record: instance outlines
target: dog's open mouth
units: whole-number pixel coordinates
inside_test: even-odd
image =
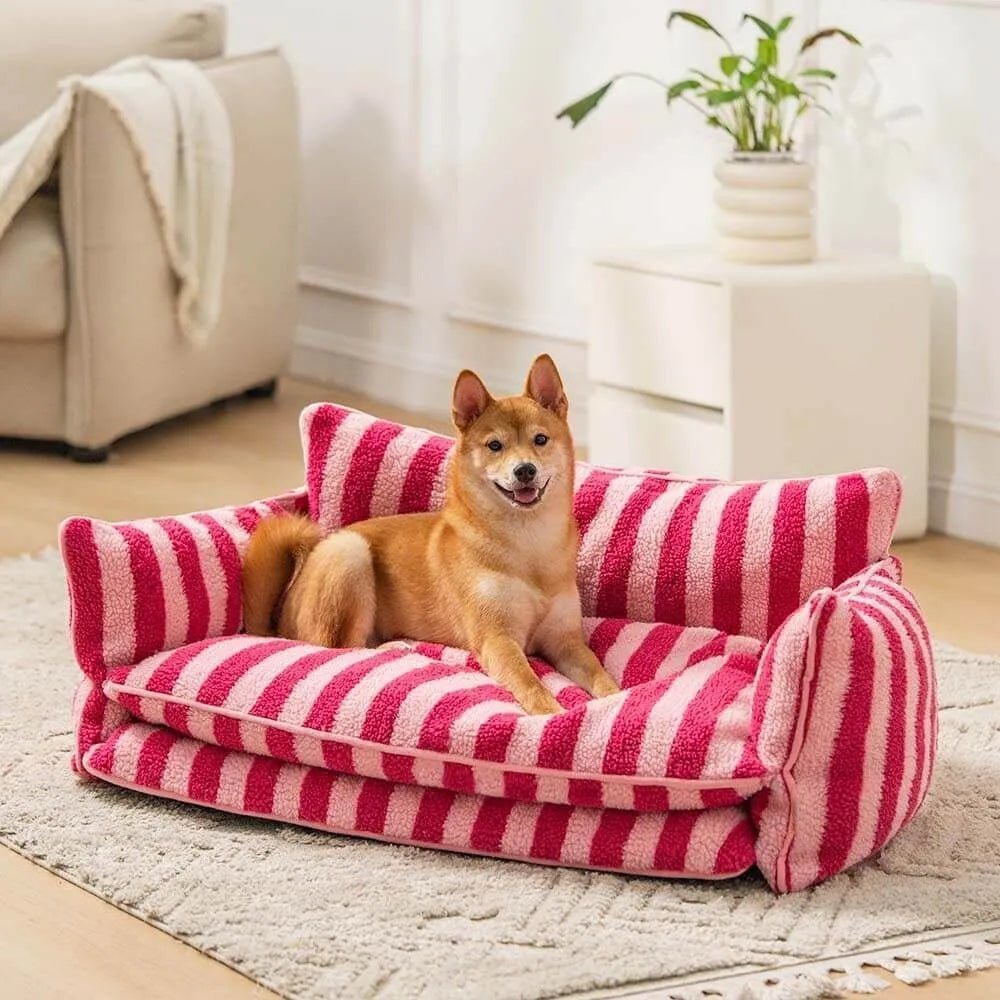
[[[528,487],[521,487],[514,490],[505,489],[498,483],[493,483],[497,488],[514,506],[527,508],[537,505],[543,497],[548,484],[541,487],[532,486]]]

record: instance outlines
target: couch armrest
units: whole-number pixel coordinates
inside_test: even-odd
[[[297,315],[297,232],[299,164],[296,95],[288,64],[278,52],[267,52],[209,63],[204,67],[229,113],[233,141],[234,173],[227,253],[219,321],[204,345],[192,346],[177,331],[174,282],[141,166],[123,125],[106,99],[87,91],[81,94],[64,144],[60,192],[69,276],[70,317],[66,346],[66,440],[75,445],[100,448],[124,434],[276,377],[287,366]],[[163,100],[163,94],[150,82],[150,100]]]
[[[831,876],[878,852],[913,816],[925,796],[930,781],[936,745],[936,689],[930,638],[915,599],[900,583],[898,562],[886,558],[855,575],[835,589],[818,590],[770,639],[763,654],[755,695],[750,735],[761,763],[773,776],[769,787],[756,796],[751,807],[758,834],[758,866],[776,891],[797,891]]]
[[[152,654],[206,638],[238,632],[241,624],[240,580],[243,551],[259,519],[273,513],[307,511],[307,495],[303,488],[251,504],[182,515],[115,523],[84,517],[70,517],[60,526],[60,546],[67,573],[70,602],[70,632],[77,661],[86,675],[100,684],[108,668],[134,663]]]
[[[14,133],[42,111],[55,99],[58,82],[67,75],[92,73],[132,55],[201,60],[220,56],[224,48],[226,16],[224,5],[204,0],[90,0],[5,0],[0,6],[0,140]]]

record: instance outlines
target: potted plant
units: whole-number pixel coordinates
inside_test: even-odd
[[[822,40],[837,37],[859,46],[856,36],[840,28],[824,28],[803,38],[791,63],[782,63],[781,49],[793,16],[784,16],[774,24],[747,12],[740,23],[752,22],[758,34],[751,54],[737,52],[727,38],[705,18],[689,11],[675,10],[667,17],[667,29],[677,20],[714,34],[726,48],[711,72],[691,69],[685,77],[671,84],[645,72],[620,72],[597,89],[561,110],[556,119],[567,118],[575,129],[600,103],[618,80],[635,77],[662,87],[668,107],[679,101],[697,110],[708,126],[728,133],[734,145],[728,157],[717,165],[716,220],[720,254],[726,259],[754,263],[802,262],[814,259],[812,167],[797,158],[795,144],[797,130],[803,118],[814,111],[829,113],[819,100],[837,74],[828,69],[804,64],[803,56]]]

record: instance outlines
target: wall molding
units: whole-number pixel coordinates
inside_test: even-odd
[[[451,322],[515,333],[530,337],[586,346],[587,338],[574,336],[561,332],[556,324],[526,320],[515,317],[509,317],[488,308],[475,304],[458,303],[447,311],[446,318]]]
[[[415,300],[409,293],[379,284],[361,276],[352,275],[313,265],[301,265],[297,278],[301,287],[359,300],[366,301],[401,309],[411,310],[415,309]]]
[[[941,406],[932,404],[930,408],[930,418],[956,427],[988,433],[1000,434],[1000,416],[958,408]]]
[[[929,484],[929,519],[931,528],[944,534],[1000,547],[1000,489],[950,479],[932,478]]]

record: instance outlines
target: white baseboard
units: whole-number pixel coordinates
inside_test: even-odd
[[[1000,547],[1000,491],[949,480],[932,479],[930,483],[929,502],[929,523],[933,530],[956,537]]]

